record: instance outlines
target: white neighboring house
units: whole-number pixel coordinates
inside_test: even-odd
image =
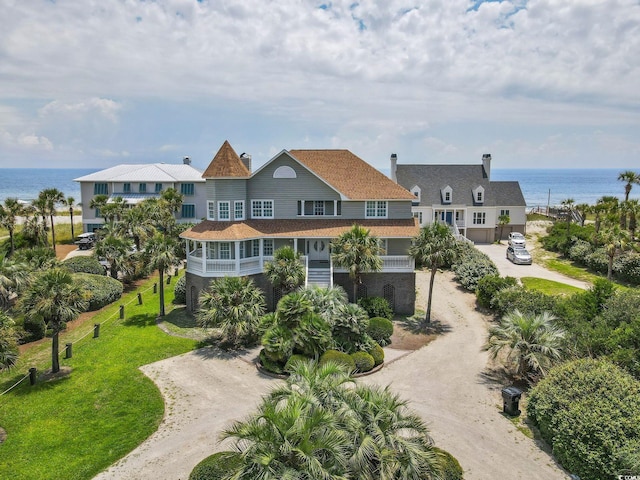
[[[483,243],[491,243],[497,240],[500,234],[499,217],[508,214],[510,222],[502,227],[502,240],[512,232],[526,233],[526,203],[518,181],[490,181],[491,154],[484,154],[480,165],[458,165],[397,164],[397,157],[394,153],[391,157],[391,179],[414,194],[412,211],[422,227],[437,220],[449,224],[456,234],[461,235],[474,242]]]
[[[128,205],[134,205],[147,198],[160,197],[160,192],[169,188],[174,188],[184,196],[181,211],[176,214],[176,219],[180,222],[196,222],[206,216],[205,208],[206,204],[205,179],[202,178],[202,172],[191,165],[190,159],[186,156],[182,164],[167,164],[163,163],[145,164],[120,164],[73,180],[80,182],[83,226],[83,232],[92,232],[102,227],[104,219],[98,210],[90,208],[91,201],[97,195],[103,194],[108,195],[110,200],[116,197],[122,197]]]

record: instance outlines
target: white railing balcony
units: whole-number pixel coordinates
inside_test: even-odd
[[[413,272],[415,268],[415,261],[411,256],[405,255],[398,255],[394,256],[382,256],[383,265],[380,273],[389,273],[396,272],[394,273]],[[347,273],[347,269],[339,268],[334,266],[332,271],[339,273]]]
[[[209,277],[238,276],[255,275],[263,272],[265,262],[273,260],[273,256],[254,257],[250,257],[239,259],[210,259],[208,258],[203,261],[201,248],[190,252],[187,256],[187,271],[191,273],[195,273],[200,276]],[[307,257],[303,255],[302,260],[307,264]]]

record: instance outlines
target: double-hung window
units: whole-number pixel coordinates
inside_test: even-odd
[[[226,221],[230,220],[230,202],[228,201],[219,201],[218,204],[218,219],[221,221]]]
[[[221,242],[219,245],[219,258],[222,259],[231,259],[231,252],[230,243],[228,242]]]
[[[210,220],[215,220],[215,202],[213,201],[207,201],[207,219]]]
[[[486,222],[486,212],[473,212],[473,224],[476,225],[484,225]]]
[[[260,240],[256,239],[252,241],[252,256],[255,257],[259,257],[260,255]]]
[[[273,256],[274,248],[274,240],[272,239],[264,239],[263,242],[263,255],[266,256]]]
[[[131,184],[129,183],[124,183],[123,186],[123,192],[126,193],[130,193],[131,191]]]
[[[245,216],[244,215],[244,201],[234,201],[234,220],[244,220]]]
[[[387,201],[367,201],[366,204],[365,218],[387,218]]]
[[[155,193],[160,193],[162,190],[162,183],[156,183],[155,186]]]
[[[510,210],[506,209],[507,210],[504,209],[500,210],[500,216],[506,216],[504,215],[509,216],[510,214]]]
[[[314,201],[314,215],[319,216],[323,216],[325,213],[325,205],[324,201]]]
[[[274,213],[273,200],[252,200],[252,218],[274,218]]]
[[[181,186],[181,194],[186,196],[190,196],[194,195],[194,189],[195,191],[194,184],[192,183],[182,183]]]

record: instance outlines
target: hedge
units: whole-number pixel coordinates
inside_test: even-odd
[[[186,276],[181,276],[175,284],[174,289],[174,297],[173,304],[186,304]]]
[[[115,301],[122,296],[123,286],[119,281],[107,276],[84,273],[77,273],[73,275],[74,281],[78,283],[81,287],[89,293],[89,305],[87,311],[92,311],[97,310]]]
[[[496,294],[496,293],[505,288],[517,286],[517,280],[512,277],[501,277],[498,275],[487,275],[478,281],[476,292],[477,301],[480,306],[487,308],[491,308],[491,302]]]
[[[580,359],[551,369],[547,376],[532,390],[527,407],[527,414],[539,428],[541,435],[550,444],[557,459],[567,470],[580,476],[581,480],[601,480],[607,478],[616,478],[634,459],[632,454],[640,443],[640,382],[610,362],[602,360]]]
[[[499,275],[498,269],[488,256],[478,250],[472,245],[464,243],[461,249],[461,253],[452,267],[456,280],[466,289],[475,292],[479,281],[487,275]]]
[[[368,353],[363,351],[353,353],[350,355],[354,362],[356,370],[359,372],[367,372],[373,369],[375,365],[375,361],[372,355]]]
[[[217,480],[233,473],[241,464],[242,457],[239,452],[222,451],[214,454],[206,458],[196,465],[189,476],[189,480]]]
[[[368,314],[369,318],[380,317],[386,318],[391,321],[393,317],[393,312],[388,302],[385,298],[381,297],[369,297],[367,298],[362,298],[358,299],[358,305],[362,307]]]
[[[91,256],[77,256],[65,260],[62,264],[63,267],[73,273],[87,273],[97,275],[106,275],[105,269],[95,257]]]
[[[376,367],[384,362],[384,350],[380,345],[376,345],[367,352],[373,357]]]
[[[326,350],[322,355],[319,360],[319,364],[324,364],[331,361],[336,363],[346,365],[347,369],[351,371],[355,370],[356,366],[354,360],[349,354],[335,350]]]
[[[438,455],[439,461],[442,471],[442,480],[463,480],[463,475],[464,471],[456,458],[448,452],[439,448],[434,447],[434,449]]]

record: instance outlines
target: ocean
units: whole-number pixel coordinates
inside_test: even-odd
[[[573,198],[575,202],[593,204],[602,196],[609,195],[624,199],[624,184],[617,180],[617,175],[625,169],[492,169],[491,180],[514,180],[519,181],[528,207],[546,206],[548,201],[550,205],[559,205],[561,201],[567,198]],[[76,203],[80,202],[80,185],[72,179],[100,170],[95,169],[0,169],[0,203],[10,196],[27,201],[37,198],[39,192],[47,188],[56,188],[64,193],[66,197],[71,196],[75,198]],[[640,198],[640,185],[634,185],[629,198]]]

